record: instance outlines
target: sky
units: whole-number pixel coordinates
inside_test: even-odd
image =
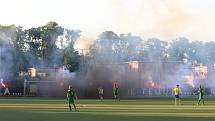
[[[62,26],[69,29],[77,29],[82,30],[82,39],[94,39],[98,35],[104,31],[113,31],[118,34],[125,33],[131,33],[135,35],[140,36],[144,39],[155,37],[164,40],[172,40],[182,36],[192,40],[209,41],[215,41],[215,35],[214,31],[215,25],[215,0],[0,0],[0,25],[9,25],[11,24],[20,25],[26,28],[36,27],[44,25],[49,21],[55,21]]]

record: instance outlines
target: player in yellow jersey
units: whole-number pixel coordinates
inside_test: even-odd
[[[179,97],[180,92],[179,85],[175,85],[177,86],[173,89],[173,93],[175,96],[175,105],[177,105],[181,104],[180,95]]]

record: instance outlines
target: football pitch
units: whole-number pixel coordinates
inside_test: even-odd
[[[174,99],[170,98],[156,98],[134,99],[126,99],[119,101],[110,99],[101,101],[99,100],[85,100],[81,99],[76,101],[78,112],[69,112],[67,107],[66,100],[61,99],[47,98],[17,98],[5,97],[0,99],[0,121],[145,121],[206,121],[211,121],[215,120],[215,99],[210,98],[206,100],[206,105],[196,105],[196,99],[191,98],[187,98],[182,100],[182,105],[176,106],[174,104]]]

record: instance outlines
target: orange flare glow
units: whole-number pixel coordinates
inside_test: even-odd
[[[193,77],[194,78],[192,75],[188,75],[183,77],[185,78],[187,82],[186,83],[193,87],[194,87]]]

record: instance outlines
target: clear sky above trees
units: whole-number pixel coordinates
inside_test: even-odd
[[[214,15],[215,7],[215,0],[0,0],[1,7],[0,8],[0,24],[7,25],[13,24],[20,25],[28,28],[41,26],[47,23],[47,21],[55,21],[65,28],[74,29],[78,29],[83,31],[82,36],[86,36],[88,38],[95,38],[103,31],[113,31],[118,34],[131,32],[136,35],[140,36],[145,39],[157,37],[163,40],[168,40],[177,38],[182,36],[190,39],[191,40],[197,40],[206,41],[215,40],[215,34],[213,33],[215,25],[215,13]]]

